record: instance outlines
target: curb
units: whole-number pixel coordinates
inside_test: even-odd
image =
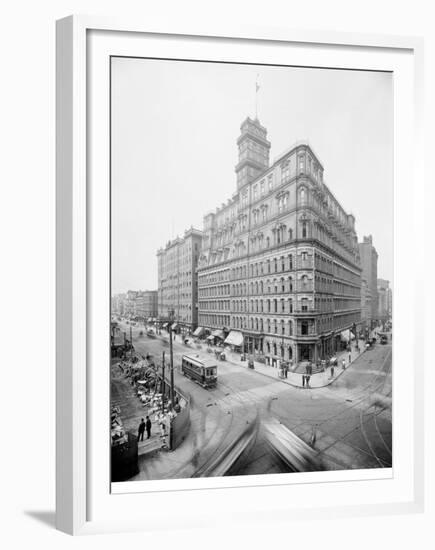
[[[331,385],[347,371],[359,357],[360,357],[368,350],[364,349],[356,358],[352,360],[349,364],[344,370],[340,370],[338,374],[335,375],[333,379],[329,380],[324,384],[320,386],[314,387],[308,387],[308,388],[298,384],[290,382],[284,379],[267,374],[258,370],[254,366],[254,370],[256,373],[273,380],[278,381],[298,389],[305,390],[315,390],[324,388]],[[250,370],[239,363],[232,360],[231,361],[225,360],[238,368],[239,367],[243,369]]]
[[[334,376],[334,378],[330,380],[326,383],[320,386],[314,387],[305,387],[301,385],[296,384],[283,379],[269,375],[254,368],[254,370],[256,373],[266,377],[283,383],[289,385],[298,389],[307,390],[314,390],[321,389],[328,386],[332,384],[348,370],[358,358],[362,356],[367,350],[363,350],[356,358],[352,360],[349,364],[344,370],[340,370],[340,372]],[[239,366],[248,370],[248,367],[244,367],[241,365],[232,361],[230,362],[235,366]]]

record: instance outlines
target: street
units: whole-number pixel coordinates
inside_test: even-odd
[[[306,390],[286,384],[277,378],[277,370],[270,366],[270,377],[247,368],[245,363],[218,361],[218,383],[215,389],[206,390],[182,375],[179,370],[182,354],[197,355],[202,358],[215,357],[205,351],[184,345],[178,336],[173,345],[176,386],[192,400],[190,437],[164,460],[160,453],[140,459],[140,473],[134,479],[162,479],[168,477],[191,477],[213,457],[219,454],[239,435],[246,425],[268,417],[276,419],[316,451],[321,469],[330,470],[391,467],[391,344],[383,345],[378,344],[358,357],[344,373],[331,384],[325,387]],[[268,446],[260,428],[250,452],[229,471],[228,475],[259,474],[290,471],[288,467]],[[136,429],[141,414],[139,402],[130,390],[112,377],[112,399],[120,405],[128,428]],[[132,327],[134,350],[143,355],[152,354],[158,362],[165,350],[167,366],[169,362],[168,334],[164,332],[155,338],[139,335],[140,327]],[[128,334],[130,327],[121,323],[120,328]]]

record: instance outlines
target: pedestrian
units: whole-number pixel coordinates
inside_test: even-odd
[[[334,376],[334,364],[331,364],[330,369],[330,378],[332,379]]]
[[[142,418],[138,428],[138,441],[143,441],[144,439],[144,434],[146,426],[146,425],[143,418]]]
[[[146,418],[146,423],[145,425],[147,433],[147,439],[149,439],[151,435],[151,430],[152,424],[150,419],[148,415]]]
[[[305,387],[306,377],[306,376],[304,373],[302,376],[302,383],[303,387]]]
[[[342,361],[342,370],[345,370],[346,366],[346,363],[344,358]]]
[[[351,353],[349,353],[349,365],[351,362]]]
[[[307,388],[310,387],[310,382],[309,384],[311,376],[309,375],[307,375],[306,378],[306,386]]]

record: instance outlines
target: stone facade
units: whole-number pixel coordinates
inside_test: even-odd
[[[362,272],[363,277],[366,279],[369,290],[370,288],[371,298],[370,329],[374,326],[378,317],[378,303],[377,280],[377,272],[378,254],[373,244],[373,240],[371,235],[363,237],[363,242],[359,244]]]
[[[166,244],[165,248],[159,249],[157,253],[158,265],[158,320],[162,322],[172,320],[178,323],[182,331],[193,330],[197,325],[197,280],[196,269],[201,248],[202,232],[192,228],[187,230],[182,238],[178,237]]]
[[[276,364],[278,359],[312,360],[332,354],[339,347],[341,331],[354,328],[361,322],[361,269],[354,217],[344,211],[323,180],[323,166],[308,143],[298,143],[269,166],[269,143],[266,130],[259,122],[248,118],[242,125],[239,140],[239,162],[236,167],[237,191],[225,204],[205,216],[202,250],[198,266],[199,325],[209,329],[235,330],[243,333],[245,350],[264,355],[268,364]]]
[[[392,315],[392,294],[391,290],[389,286],[389,281],[382,279],[377,279],[378,303],[378,320],[385,321],[390,319]]]
[[[148,319],[150,318],[153,319],[157,317],[157,291],[155,290],[151,291],[147,290],[145,291],[138,291],[135,303],[135,315]]]
[[[364,331],[370,328],[372,311],[371,306],[371,291],[367,283],[367,280],[362,276],[361,285],[361,329]]]

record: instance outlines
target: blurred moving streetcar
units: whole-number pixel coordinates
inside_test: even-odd
[[[321,462],[316,451],[307,444],[276,419],[271,418],[264,421],[263,426],[265,437],[268,444],[272,451],[294,472],[318,471],[323,470]]]
[[[216,362],[210,359],[206,359],[202,360],[198,357],[194,357],[183,354],[182,359],[181,370],[183,375],[195,381],[205,388],[215,387],[217,383],[217,367]]]

